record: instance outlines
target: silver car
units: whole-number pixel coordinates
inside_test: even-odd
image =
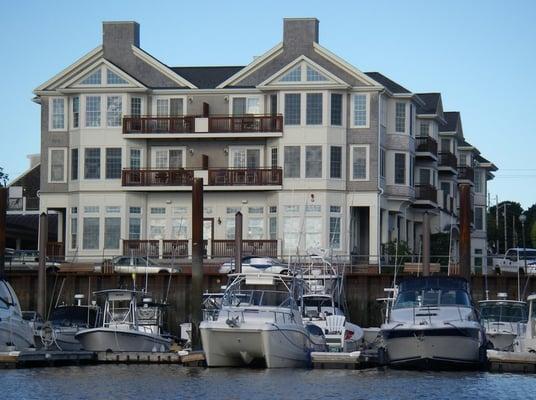
[[[289,270],[288,266],[277,259],[270,257],[248,256],[242,258],[242,273],[254,273],[263,272],[277,274],[288,274]],[[235,272],[234,259],[226,262],[218,269],[219,273],[226,274]]]
[[[158,273],[167,273],[180,272],[180,268],[174,268],[164,264],[160,264],[148,258],[140,256],[117,256],[110,261],[113,266],[114,272],[121,273],[130,273],[143,274],[147,273],[151,274]],[[102,264],[95,265],[95,271],[98,272],[102,271]]]

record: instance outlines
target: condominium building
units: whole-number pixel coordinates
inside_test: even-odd
[[[334,254],[352,255],[369,263],[378,263],[383,244],[393,240],[405,240],[416,253],[420,247],[424,211],[432,214],[434,232],[457,230],[457,185],[461,178],[476,186],[472,166],[477,166],[485,206],[486,180],[491,178],[494,166],[481,157],[476,149],[465,143],[459,113],[444,113],[439,93],[415,94],[378,72],[363,72],[319,44],[318,19],[284,19],[283,40],[246,66],[170,67],[140,47],[140,28],[136,22],[104,22],[102,44],[34,90],[36,101],[41,107],[41,171],[40,210],[58,212],[58,240],[65,242],[66,257],[93,259],[137,252],[163,257],[188,255],[191,250],[191,187],[194,176],[203,178],[205,252],[208,257],[232,255],[236,211],[243,213],[246,252],[283,256],[306,253],[309,248],[331,249]],[[485,240],[485,223],[475,217],[475,228]],[[486,253],[485,242],[474,249]]]

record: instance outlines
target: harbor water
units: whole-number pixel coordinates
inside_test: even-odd
[[[490,400],[532,399],[536,390],[536,379],[533,375],[499,374],[480,372],[428,372],[400,371],[385,369],[353,370],[287,370],[216,369],[190,368],[173,365],[99,365],[93,366],[10,370],[0,371],[1,398],[5,400],[16,399],[165,399],[200,399],[213,400],[242,399],[304,399],[418,399],[429,398],[439,400],[484,398]]]

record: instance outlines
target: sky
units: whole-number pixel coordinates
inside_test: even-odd
[[[282,40],[282,21],[284,17],[317,17],[320,22],[320,44],[363,71],[379,71],[414,92],[441,92],[445,111],[461,111],[464,136],[500,169],[488,187],[492,199],[519,201],[525,209],[536,202],[536,140],[535,124],[531,119],[536,112],[536,0],[413,1],[336,1],[233,1],[145,1],[16,1],[0,0],[0,74],[4,93],[0,98],[0,164],[12,179],[26,170],[29,164],[26,155],[40,151],[40,123],[39,106],[31,101],[33,89],[102,43],[102,21],[134,20],[140,23],[141,47],[169,66],[246,65]]]

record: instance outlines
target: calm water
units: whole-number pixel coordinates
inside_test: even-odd
[[[536,392],[536,376],[528,375],[478,373],[425,373],[384,370],[349,371],[343,370],[263,370],[186,368],[178,366],[155,365],[151,366],[103,365],[96,366],[11,370],[0,370],[0,399],[14,399],[158,399],[274,399],[410,399],[433,398],[438,400],[447,399],[533,399]]]

